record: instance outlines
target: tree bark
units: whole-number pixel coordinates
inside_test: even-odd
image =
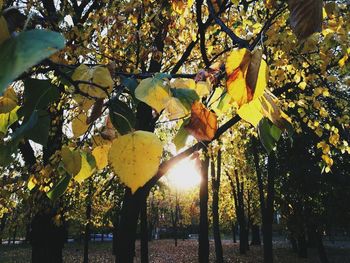
[[[303,230],[302,232],[298,234],[297,240],[298,246],[298,256],[301,258],[306,258],[308,257],[307,248],[307,244],[306,240],[305,233]]]
[[[205,160],[201,164],[201,173],[202,179],[200,185],[200,213],[199,236],[199,246],[198,255],[200,263],[209,263],[209,249],[208,226],[208,175],[209,161],[209,157],[206,150],[204,151],[205,155]]]
[[[136,193],[132,194],[130,189],[127,188],[126,190],[121,212],[119,227],[116,244],[116,254],[115,263],[133,263],[133,259],[135,255],[135,245],[136,233],[138,217],[140,213],[141,206],[143,202],[143,198],[147,198],[142,194],[141,188]]]
[[[89,179],[88,184],[88,193],[86,199],[86,221],[84,237],[84,254],[83,261],[84,263],[88,263],[89,262],[88,255],[89,246],[90,236],[90,226],[91,222],[92,202],[92,181],[93,180]]]
[[[140,211],[141,231],[141,263],[148,263],[149,259],[148,252],[148,237],[147,218],[147,199],[143,199],[142,202]]]
[[[232,235],[233,243],[236,243],[237,242],[236,237],[236,225],[233,221],[232,223],[232,227],[231,225],[232,231]]]
[[[252,238],[251,245],[261,245],[260,232],[260,230],[259,225],[253,224],[252,224],[251,228]]]
[[[258,151],[255,138],[253,140],[253,154],[258,184],[259,192],[260,205],[261,209],[262,221],[263,244],[264,258],[264,263],[272,263],[273,261],[272,231],[273,215],[274,211],[273,207],[275,190],[274,187],[276,163],[276,158],[274,152],[271,152],[268,157],[267,186],[267,194],[265,202],[263,180],[259,165],[259,160]]]
[[[317,247],[319,258],[321,263],[329,263],[329,262],[325,248],[323,244],[321,233],[317,230],[316,232],[317,242]]]
[[[32,247],[32,263],[42,263],[46,262],[55,263],[62,263],[62,250],[64,245],[65,235],[65,230],[63,225],[58,226],[54,223],[53,219],[55,215],[48,213],[37,213],[33,219],[31,225],[31,230],[30,239]]]
[[[220,235],[219,216],[219,197],[221,170],[221,150],[218,151],[217,161],[217,165],[216,176],[215,173],[215,164],[213,160],[212,159],[211,166],[212,187],[213,195],[212,205],[213,223],[213,233],[215,246],[216,262],[218,263],[222,263],[223,261],[223,252],[221,239]]]

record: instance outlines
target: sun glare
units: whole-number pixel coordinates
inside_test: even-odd
[[[201,180],[199,171],[198,171],[193,160],[185,159],[176,164],[167,174],[165,178],[168,184],[172,187],[176,188],[178,190],[189,190],[199,185],[199,184]]]

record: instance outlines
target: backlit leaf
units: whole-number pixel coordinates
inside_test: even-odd
[[[96,163],[96,165],[97,169],[101,170],[107,166],[108,164],[108,153],[111,146],[110,144],[106,144],[104,145],[98,146],[93,149],[92,154],[94,156]]]
[[[3,113],[7,113],[13,110],[17,105],[17,99],[18,101],[16,94],[13,89],[12,87],[9,87],[0,98],[0,114]]]
[[[152,107],[153,108],[159,113],[165,108],[170,98],[171,98],[170,93],[169,87],[165,84],[164,85],[164,81],[157,78],[149,78],[142,80],[138,86],[135,91],[135,94],[136,98]]]
[[[261,142],[268,154],[276,147],[278,141],[279,141],[281,134],[282,133],[280,129],[272,123],[266,118],[264,118],[259,122],[258,127],[258,131],[259,137]]]
[[[250,51],[246,49],[237,49],[232,51],[228,58],[226,62],[227,84],[227,89],[229,94],[238,105],[240,107],[256,98],[260,97],[263,93],[267,84],[267,67],[266,63],[262,58],[262,50],[256,50],[250,54]]]
[[[81,168],[79,172],[74,178],[74,180],[80,183],[91,176],[94,172],[95,171],[96,163],[94,157],[89,153],[81,152]]]
[[[12,124],[18,120],[17,112],[19,108],[19,106],[16,106],[11,112],[5,113],[0,114],[0,136],[1,138],[1,134],[6,134],[8,127]]]
[[[117,174],[121,181],[131,189],[133,193],[140,187],[141,187],[151,178],[155,175],[158,169],[163,149],[162,143],[155,134],[144,131],[136,131],[126,135],[120,136],[113,141],[109,154],[109,161],[115,173]]]
[[[177,151],[181,150],[184,146],[185,147],[187,139],[190,134],[188,132],[185,128],[185,121],[181,126],[177,133],[176,134],[173,140],[173,142],[175,146]]]
[[[190,121],[185,127],[187,131],[199,141],[208,141],[212,140],[215,135],[217,128],[217,119],[216,114],[208,110],[203,104],[198,101],[193,103],[191,110],[191,116]]]

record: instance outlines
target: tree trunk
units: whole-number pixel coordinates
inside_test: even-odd
[[[321,263],[329,263],[329,262],[324,245],[323,244],[321,233],[317,230],[316,232],[317,242],[317,247],[319,258]]]
[[[147,201],[148,200],[144,199],[141,205],[140,213],[141,229],[141,263],[147,263],[149,262],[148,249],[148,236],[147,217]]]
[[[268,163],[267,186],[267,190],[266,205],[264,210],[263,219],[263,231],[264,253],[264,263],[273,263],[273,255],[272,234],[272,228],[273,220],[274,206],[273,208],[274,200],[274,196],[275,192],[274,185],[276,169],[276,158],[274,152],[271,152],[268,158]]]
[[[273,261],[272,231],[273,215],[274,211],[273,207],[274,201],[274,195],[275,191],[274,187],[276,163],[276,158],[274,152],[271,152],[268,158],[267,184],[267,194],[265,202],[263,180],[259,165],[259,161],[258,150],[256,144],[257,143],[255,139],[253,139],[253,154],[256,171],[257,178],[259,191],[259,195],[261,211],[262,219],[262,227],[263,239],[264,263],[272,263]]]
[[[261,245],[260,232],[260,230],[259,225],[253,224],[252,224],[251,228],[252,238],[251,245]]]
[[[55,263],[62,263],[62,250],[64,245],[65,235],[65,230],[63,225],[59,226],[54,223],[53,219],[55,215],[46,213],[38,213],[33,219],[31,224],[31,228],[30,239],[32,247],[32,263],[42,263],[46,262]]]
[[[307,244],[305,234],[305,232],[303,232],[298,234],[297,242],[298,244],[298,256],[301,258],[307,258]]]
[[[202,178],[200,185],[200,212],[199,235],[199,247],[198,254],[200,263],[209,263],[209,249],[208,226],[208,177],[209,157],[206,150],[204,152],[205,156],[205,160],[201,164],[201,174]]]
[[[243,196],[244,190],[244,183],[239,180],[238,172],[236,170],[235,174],[237,189],[238,209],[238,213],[237,215],[240,228],[239,234],[240,240],[240,254],[245,254],[248,249],[248,242],[247,227],[245,215],[244,204],[244,200]]]
[[[219,198],[221,167],[221,150],[219,150],[217,158],[217,167],[216,176],[215,173],[215,164],[213,160],[212,159],[211,166],[212,187],[213,195],[212,205],[213,223],[213,233],[215,245],[216,262],[218,263],[222,263],[223,261],[223,252],[221,239],[220,235],[219,216]]]
[[[135,245],[136,233],[138,217],[140,213],[141,206],[144,201],[146,197],[140,189],[136,193],[132,194],[130,189],[127,188],[125,194],[124,201],[122,206],[118,232],[116,243],[116,254],[115,263],[133,263],[133,259],[135,255]]]
[[[236,225],[233,221],[232,223],[232,227],[231,225],[232,229],[232,233],[233,243],[236,243],[237,242],[236,237]]]
[[[84,254],[83,261],[84,263],[88,263],[89,262],[88,255],[89,246],[90,236],[90,226],[91,222],[92,202],[92,182],[91,178],[88,182],[88,193],[86,199],[86,221],[84,237],[84,249],[83,256]]]
[[[18,226],[16,225],[13,232],[12,240],[12,244],[15,244],[17,234],[17,230]]]

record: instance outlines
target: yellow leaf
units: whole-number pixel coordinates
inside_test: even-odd
[[[113,142],[109,154],[109,161],[114,171],[125,185],[131,188],[133,194],[138,188],[143,186],[146,182],[154,176],[157,172],[162,154],[163,147],[161,142],[155,134],[144,131],[136,131],[116,138]]]
[[[97,169],[101,170],[107,166],[108,162],[108,153],[111,146],[110,144],[106,144],[104,145],[98,146],[93,149],[92,154],[94,156],[96,163],[96,165]]]
[[[9,87],[0,98],[0,113],[7,113],[13,110],[17,105],[18,100],[15,92],[12,87]]]
[[[31,190],[35,187],[37,182],[34,176],[35,175],[31,175],[28,180],[27,186],[29,190]]]
[[[91,67],[91,68],[83,64],[76,68],[71,78],[75,81],[80,81],[89,82],[93,84],[79,84],[79,89],[83,92],[94,98],[106,98],[108,93],[111,92],[114,84],[109,71],[106,67],[99,66]]]
[[[91,139],[92,143],[92,147],[94,148],[98,146],[106,145],[110,145],[112,142],[109,140],[105,139],[100,135],[93,135]]]
[[[11,111],[17,106],[16,102],[15,102],[11,99],[4,97],[0,97],[0,113],[7,113]]]
[[[87,131],[89,126],[87,123],[87,118],[86,114],[82,113],[81,113],[73,119],[72,124],[72,130],[74,137],[75,138],[76,138],[82,135]]]
[[[71,149],[70,147],[64,146],[63,146],[61,150],[61,156],[63,164],[65,169],[70,175],[74,176],[79,173],[80,169],[81,171],[81,167],[82,159],[80,153],[78,150]]]
[[[2,16],[0,16],[0,44],[10,37],[10,36],[7,23],[6,19]],[[1,8],[2,3],[0,1],[0,10]]]
[[[255,127],[257,127],[258,124],[263,117],[264,117],[262,113],[261,112],[261,104],[259,100],[254,100],[250,102],[246,104],[245,104],[240,108],[239,108],[237,112],[242,119],[250,123]]]
[[[172,120],[184,117],[189,114],[189,112],[186,108],[181,102],[178,98],[176,98],[172,97],[168,102],[166,109],[169,121],[170,120]]]
[[[95,170],[95,166],[96,166],[95,160],[90,154],[83,152],[81,152],[81,168],[79,172],[74,178],[78,183],[80,183],[84,180],[88,178],[92,175]]]
[[[8,127],[16,121],[18,120],[17,111],[20,107],[18,106],[16,106],[11,112],[0,114],[0,136],[2,132],[2,134],[6,134]]]
[[[94,100],[90,99],[79,94],[74,94],[73,97],[74,101],[78,104],[79,108],[86,112],[88,112],[88,111],[94,103]]]
[[[142,101],[147,104],[153,108],[159,113],[165,108],[168,102],[171,97],[170,95],[170,91],[168,86],[164,84],[163,80],[156,78],[149,78],[142,80],[135,90],[135,94],[136,98]]]
[[[198,81],[196,84],[196,85],[195,89],[199,97],[204,97],[208,95],[209,95],[209,94],[211,90],[211,85],[206,81]]]
[[[170,84],[172,88],[182,88],[195,89],[196,85],[195,81],[192,79],[177,78],[172,82]]]

